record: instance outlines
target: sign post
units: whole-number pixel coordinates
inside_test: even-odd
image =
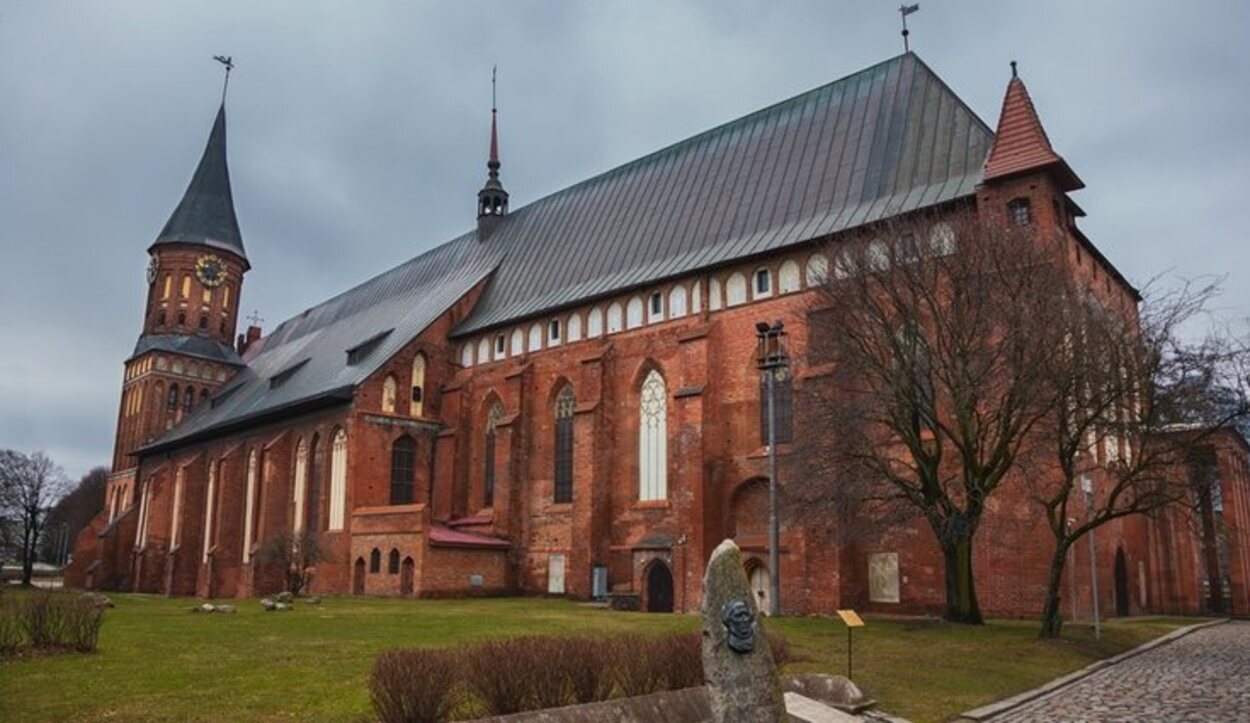
[[[848,635],[847,654],[848,660],[847,669],[848,671],[847,676],[848,680],[853,680],[853,629],[857,627],[863,627],[865,624],[855,611],[847,609],[848,610],[837,610],[838,615],[847,628]]]

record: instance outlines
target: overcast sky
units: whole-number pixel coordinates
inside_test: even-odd
[[[692,134],[899,54],[898,0],[574,2],[103,2],[2,0],[0,12],[0,310],[0,448],[45,449],[74,476],[110,460],[123,362],[137,340],[145,291],[146,250],[181,197],[204,144],[220,96],[221,71],[212,54],[235,56],[229,99],[229,158],[238,216],[253,269],[245,279],[242,308],[261,312],[266,328],[470,228],[485,169],[491,65],[498,62],[503,178],[514,208]],[[914,50],[992,127],[1015,58],[1053,142],[1089,186],[1075,196],[1089,214],[1081,226],[1130,280],[1229,273],[1220,312],[1237,320],[1250,308],[1245,196],[1250,185],[1250,38],[1250,2],[1127,1],[961,2],[921,0],[922,10],[909,18]]]

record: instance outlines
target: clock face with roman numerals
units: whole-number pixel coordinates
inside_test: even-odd
[[[211,254],[200,256],[196,263],[197,276],[204,287],[214,288],[225,282],[227,275],[227,270],[221,258]]]

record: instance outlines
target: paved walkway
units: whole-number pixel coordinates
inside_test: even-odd
[[[1075,683],[992,719],[993,723],[1008,723],[1040,721],[1168,721],[1250,721],[1250,622],[1233,622],[1199,630],[1174,641],[1099,671]]]

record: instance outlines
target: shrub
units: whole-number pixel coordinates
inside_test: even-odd
[[[487,642],[470,648],[465,652],[466,670],[470,687],[492,715],[505,715],[524,711],[531,690],[532,662],[524,653],[524,644],[531,638],[520,638],[511,640]]]
[[[660,667],[654,657],[658,646],[657,639],[644,637],[637,635],[624,635],[613,639],[611,645],[617,686],[621,694],[627,697],[647,694],[656,691],[661,681]]]
[[[61,610],[52,594],[45,592],[36,592],[27,598],[22,618],[26,637],[32,647],[39,649],[48,649],[57,647],[61,639]]]
[[[575,703],[588,703],[606,700],[611,697],[616,685],[612,665],[612,647],[607,640],[591,638],[570,638],[566,647],[558,663],[568,681]]]
[[[657,638],[650,641],[653,648],[650,657],[659,668],[656,675],[661,682],[661,689],[674,690],[703,685],[704,679],[702,660],[702,636],[698,633],[690,633]]]
[[[370,680],[370,699],[379,719],[385,723],[434,723],[447,719],[455,703],[461,668],[460,657],[455,651],[443,649],[403,649],[384,652],[375,660]]]
[[[86,600],[62,598],[61,603],[64,607],[61,644],[83,653],[96,651],[99,633],[103,623],[103,609]]]
[[[103,611],[90,602],[71,595],[39,592],[29,596],[20,610],[19,615],[26,640],[33,648],[42,650],[71,649],[80,652],[92,652],[97,648],[99,631],[103,623]]]
[[[561,707],[570,703],[572,696],[568,656],[570,651],[583,644],[583,640],[573,637],[547,637],[543,638],[524,638],[516,641],[524,648],[513,652],[529,670],[529,693],[524,703],[526,709],[541,709]]]

